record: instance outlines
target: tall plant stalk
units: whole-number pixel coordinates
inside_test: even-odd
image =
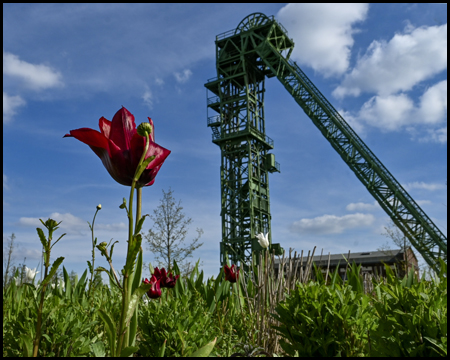
[[[129,207],[127,210],[129,223],[129,227],[127,255],[126,263],[123,270],[123,287],[122,306],[119,327],[119,335],[116,353],[119,357],[122,353],[122,350],[134,345],[137,326],[137,302],[134,306],[134,309],[130,308],[130,304],[133,293],[133,284],[138,284],[132,280],[137,271],[140,275],[143,267],[141,262],[141,269],[137,269],[139,262],[136,263],[136,257],[140,251],[142,256],[142,250],[141,245],[142,239],[139,233],[141,224],[142,198],[142,187],[136,188],[137,182],[142,173],[150,162],[154,159],[154,156],[144,159],[149,147],[149,133],[146,133],[146,145],[137,168],[132,184],[129,199]],[[135,188],[137,193],[136,216],[136,224],[134,224],[133,209],[133,201]],[[127,319],[130,309],[134,312],[131,319]],[[127,322],[132,321],[131,333]]]

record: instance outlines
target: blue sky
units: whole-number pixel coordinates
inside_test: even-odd
[[[40,259],[41,245],[36,232],[40,218],[63,221],[57,234],[68,233],[53,249],[52,258],[63,256],[66,268],[82,274],[91,255],[91,237],[87,222],[91,222],[97,205],[103,206],[96,219],[96,235],[100,241],[118,240],[113,259],[117,270],[123,267],[126,249],[127,221],[125,210],[118,209],[123,197],[129,198],[129,189],[115,182],[89,147],[73,138],[62,138],[69,130],[85,127],[97,129],[99,117],[111,118],[123,104],[134,115],[138,124],[152,117],[155,124],[156,143],[173,151],[158,174],[154,185],[143,189],[143,213],[152,213],[162,195],[162,189],[173,188],[175,199],[181,199],[185,212],[193,221],[187,240],[196,236],[195,228],[202,228],[204,245],[194,253],[194,260],[200,258],[207,276],[216,275],[219,264],[219,244],[221,237],[219,170],[220,150],[211,141],[211,131],[206,125],[206,80],[216,76],[214,36],[236,27],[243,18],[256,11],[272,15],[287,29],[296,44],[292,57],[383,163],[443,232],[447,233],[447,4],[132,4],[3,4],[3,241],[14,232],[16,236],[15,264],[26,260],[28,267],[36,267]],[[368,192],[278,81],[274,78],[266,80],[265,109],[267,135],[274,140],[276,160],[281,164],[281,173],[271,174],[270,184],[273,242],[279,242],[285,249],[310,250],[315,246],[326,253],[351,252],[375,250],[387,240],[382,234],[389,220]],[[152,261],[153,255],[146,249],[144,261]],[[97,265],[106,266],[106,262],[97,255]],[[151,224],[147,218],[143,228],[147,231]]]

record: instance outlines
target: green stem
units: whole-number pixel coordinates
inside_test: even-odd
[[[136,214],[136,218],[135,227],[137,227],[138,223],[140,220],[142,216],[142,187],[140,187],[136,189],[137,195]]]
[[[94,231],[94,225],[96,216],[99,210],[99,208],[98,207],[94,216],[91,228],[92,238],[92,268],[91,277],[89,285],[88,298],[90,298],[90,295],[92,287],[94,273],[95,265],[94,267],[95,259],[95,250]]]
[[[38,311],[38,317],[36,327],[36,334],[35,338],[33,342],[33,357],[38,357],[38,352],[41,334],[42,322],[42,315],[43,305],[45,298],[45,293],[47,285],[48,284],[44,284],[41,290],[41,294],[39,306]],[[50,244],[52,239],[49,237],[48,247],[48,251],[45,257],[45,269],[44,280],[47,277],[50,264]]]
[[[128,255],[134,244],[133,211],[132,213],[134,191],[139,180],[138,173],[147,153],[149,146],[149,134],[146,137],[146,145],[141,157],[140,161],[136,169],[136,172],[132,184],[130,193],[128,213],[129,225],[129,230],[127,254],[126,261],[123,284],[123,290],[122,305],[119,330],[119,336],[116,356],[120,356],[122,349],[123,349],[129,346],[128,326],[125,322],[127,312],[131,298],[132,293],[133,273],[133,269],[129,270],[131,268],[129,262],[133,263],[135,259],[128,259]],[[141,216],[142,188],[138,186],[137,191],[137,195],[138,199],[137,204],[136,225]]]

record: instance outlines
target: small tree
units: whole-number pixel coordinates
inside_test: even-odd
[[[175,260],[183,272],[189,271],[190,265],[189,261],[184,262],[187,257],[191,257],[193,252],[204,244],[198,242],[203,233],[202,229],[196,228],[198,236],[192,240],[188,245],[184,243],[188,231],[188,227],[192,222],[192,218],[185,218],[185,214],[182,212],[181,199],[177,204],[173,196],[173,191],[170,187],[166,193],[163,189],[163,197],[160,201],[160,205],[154,210],[154,214],[149,216],[153,221],[153,226],[145,237],[148,243],[148,248],[156,255],[155,259],[159,266],[163,266],[170,271]]]
[[[392,240],[392,241],[405,255],[405,259],[404,268],[405,274],[408,273],[409,263],[409,256],[407,250],[410,247],[412,251],[412,246],[410,241],[396,225],[391,220],[387,227],[383,228],[387,231],[381,234]],[[390,254],[391,249],[389,241],[385,242],[378,250]]]

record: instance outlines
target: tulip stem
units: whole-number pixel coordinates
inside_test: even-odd
[[[137,195],[136,214],[136,221],[135,226],[137,229],[138,223],[142,216],[142,187],[140,187],[136,189]]]
[[[134,249],[136,239],[134,235],[133,218],[133,200],[135,188],[137,193],[136,218],[136,228],[141,217],[142,189],[140,186],[136,188],[137,183],[142,172],[141,166],[145,159],[150,143],[148,134],[145,136],[146,140],[146,144],[142,155],[134,176],[132,183],[129,200],[129,209],[127,210],[129,222],[129,232],[126,264],[124,268],[123,290],[122,305],[119,330],[119,335],[116,356],[120,356],[122,350],[129,346],[130,342],[128,334],[128,326],[125,321],[126,319],[126,315],[131,300],[133,279],[133,266],[135,259],[127,258],[132,248]]]

